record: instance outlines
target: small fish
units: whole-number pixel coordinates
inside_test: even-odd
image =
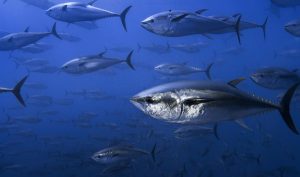
[[[300,50],[297,48],[293,49],[287,49],[280,52],[276,52],[275,51],[274,58],[280,57],[287,58],[296,59],[300,58]]]
[[[130,68],[134,70],[134,68],[131,62],[131,59],[133,52],[132,50],[128,55],[126,60],[122,60],[111,58],[104,57],[105,52],[103,52],[97,55],[82,57],[71,60],[63,65],[61,68],[64,72],[71,74],[82,74],[94,72],[100,70],[102,70],[117,64],[126,62]]]
[[[28,82],[24,84],[25,85],[23,86],[31,89],[40,90],[44,90],[48,88],[45,84],[36,82]]]
[[[28,53],[34,53],[32,54],[42,53],[46,51],[51,49],[52,47],[53,46],[43,43],[33,43],[35,44],[30,44],[21,48],[20,47],[20,51]]]
[[[203,42],[196,42],[198,43],[187,44],[183,44],[171,45],[170,48],[186,53],[196,53],[200,52],[203,48],[207,48],[208,46],[208,44]]]
[[[143,46],[139,44],[138,45],[138,51],[140,51],[142,49],[155,53],[159,54],[163,54],[171,52],[170,51],[170,47],[168,43],[166,46],[157,44],[153,44],[148,46]]]
[[[209,79],[211,79],[211,74],[210,72],[213,65],[213,63],[209,65],[208,65],[206,69],[196,68],[197,67],[188,66],[184,63],[185,64],[161,64],[155,67],[154,70],[160,73],[165,75],[174,76],[187,75],[202,72],[204,72],[208,78]]]
[[[300,20],[296,20],[292,21],[286,24],[285,27],[284,27],[287,32],[294,36],[299,37],[300,37]],[[300,1],[299,2],[300,4]]]
[[[45,10],[54,5],[55,3],[51,1],[47,0],[20,0],[23,2],[29,5]],[[9,0],[4,0],[3,3],[5,3]]]
[[[1,93],[5,93],[9,92],[14,94],[14,95],[17,99],[21,105],[26,106],[26,105],[23,98],[22,99],[21,92],[22,86],[23,86],[28,77],[29,76],[25,76],[24,78],[20,80],[14,88],[8,88],[0,87],[0,95]]]
[[[46,74],[50,74],[55,73],[59,71],[59,68],[57,66],[45,65],[46,66],[34,67],[29,69],[30,73],[31,72]]]
[[[291,71],[287,69],[279,67],[269,67],[265,68],[259,69],[253,73],[250,77],[253,82],[262,87],[270,89],[286,89],[299,82],[300,82],[300,78],[298,74],[297,73],[298,70]]]
[[[46,11],[46,14],[54,19],[65,22],[70,23],[89,21],[94,21],[106,18],[113,17],[120,17],[123,26],[125,30],[126,31],[127,31],[126,22],[126,16],[132,6],[128,6],[123,12],[119,14],[93,6],[93,4],[98,0],[94,0],[88,3],[76,2],[67,2],[58,4],[51,7]]]
[[[55,22],[53,26],[51,32],[29,32],[27,27],[27,29],[24,32],[14,33],[9,34],[0,38],[0,51],[7,51],[16,50],[31,44],[33,44],[46,37],[52,34],[53,35],[58,38],[61,39],[61,37],[57,34],[56,29],[56,24]]]
[[[216,138],[219,139],[219,136],[217,134],[216,125],[215,128],[211,128],[202,126],[192,125],[194,126],[186,126],[178,128],[175,132],[174,130],[175,137],[181,139],[189,139],[203,137],[208,135],[212,135],[215,134]]]
[[[153,146],[151,153],[148,152],[141,149],[135,148],[131,146],[115,146],[110,148],[104,149],[95,153],[91,158],[95,161],[100,163],[103,164],[110,164],[125,161],[129,161],[137,158],[141,156],[149,155],[149,153],[152,157],[154,161],[155,159],[155,153],[156,145]]]

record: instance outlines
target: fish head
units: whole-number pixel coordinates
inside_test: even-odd
[[[166,72],[166,68],[164,64],[161,64],[156,66],[155,65],[154,70],[161,73],[165,73]]]
[[[172,13],[169,11],[165,12],[158,13],[154,15],[148,17],[141,22],[141,26],[148,31],[156,34],[163,35],[167,35],[170,30],[171,21]]]
[[[46,10],[46,15],[55,19],[59,19],[59,18],[62,14],[64,11],[64,9],[63,11],[65,5],[61,4],[59,4],[54,6],[53,6]]]
[[[100,151],[96,153],[91,156],[91,157],[93,160],[102,164],[107,164],[112,162],[112,158],[109,151]]]
[[[177,93],[171,90],[161,91],[159,91],[160,87],[154,87],[154,88],[143,91],[139,93],[131,98],[131,101],[135,106],[146,114],[154,118],[171,122],[176,121],[180,118],[181,110],[180,98],[177,94]]]
[[[82,73],[86,71],[86,69],[84,61],[83,61],[79,59],[76,59],[72,60],[68,62],[61,66],[61,70],[67,73],[74,74],[78,74]]]
[[[300,35],[300,21],[298,20],[294,21],[292,21],[286,24],[284,27],[286,31],[292,34],[296,34]]]
[[[276,77],[275,73],[270,70],[265,69],[262,69],[258,70],[256,72],[252,73],[250,77],[253,82],[259,85],[263,85],[262,86],[271,84],[275,79],[276,81]]]

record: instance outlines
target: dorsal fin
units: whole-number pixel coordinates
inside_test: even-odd
[[[199,14],[199,15],[207,11],[209,9],[201,9],[194,12],[198,14]]]
[[[293,69],[292,72],[296,72],[295,73],[299,71],[299,69]]]
[[[86,4],[91,5],[92,5],[99,0],[94,0],[92,1]]]
[[[237,13],[231,16],[235,18],[241,16],[241,13]]]
[[[69,5],[64,5],[62,8],[63,11],[66,11],[68,6]]]
[[[107,52],[107,48],[105,48],[105,50],[97,55],[100,57],[104,57],[102,56]]]
[[[233,87],[235,87],[241,82],[245,80],[245,78],[238,78],[233,80],[232,80],[227,83],[229,85]]]
[[[29,32],[30,26],[29,26],[23,31],[25,32]]]
[[[10,37],[8,40],[8,42],[12,42],[13,41],[13,37]]]

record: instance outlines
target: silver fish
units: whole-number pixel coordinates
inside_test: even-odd
[[[288,126],[293,132],[299,134],[290,115],[289,108],[291,99],[299,84],[293,85],[285,94],[279,105],[275,104],[271,102],[246,93],[236,88],[236,85],[244,79],[237,79],[227,83],[212,81],[182,81],[165,84],[154,87],[139,93],[131,98],[131,102],[139,109],[145,113],[156,119],[162,120],[175,123],[192,123],[201,124],[214,123],[229,120],[235,120],[259,114],[266,111],[277,110],[281,113],[283,119]]]
[[[19,49],[28,45],[35,43],[44,38],[52,34],[53,35],[58,38],[61,39],[61,37],[57,34],[56,29],[56,23],[55,23],[52,28],[52,31],[50,32],[29,32],[27,28],[24,32],[14,33],[9,34],[0,38],[0,51],[4,51],[13,50]]]
[[[55,5],[49,8],[46,12],[47,15],[57,20],[66,22],[70,23],[88,21],[93,21],[106,18],[113,17],[120,17],[125,31],[127,31],[126,22],[126,16],[131,7],[131,6],[127,7],[123,12],[119,14],[93,6],[93,4],[98,0],[94,0],[88,3],[74,2],[68,2]]]
[[[94,72],[103,69],[107,68],[120,63],[127,63],[130,68],[134,70],[134,68],[131,62],[131,57],[133,53],[133,51],[131,51],[128,55],[126,60],[122,60],[104,57],[105,52],[103,52],[97,55],[82,57],[74,59],[66,63],[61,67],[62,71],[63,71],[70,74],[81,74]]]
[[[23,2],[29,5],[31,5],[38,8],[45,10],[54,5],[55,3],[48,0],[20,0]],[[3,4],[4,3],[5,3],[9,0],[4,0]]]
[[[161,64],[155,67],[154,70],[162,74],[167,75],[176,76],[183,75],[187,75],[202,72],[204,72],[208,78],[209,79],[211,79],[211,73],[210,75],[211,68],[213,64],[208,65],[207,68],[203,69],[190,66],[187,66],[185,62],[184,64]]]
[[[286,27],[284,27],[287,32],[294,36],[299,37],[300,37],[300,20],[294,20],[289,22],[284,26]]]
[[[174,131],[175,137],[181,139],[190,139],[194,138],[203,137],[205,136],[214,134],[217,138],[218,139],[217,131],[216,130],[217,126],[214,127],[216,128],[205,127],[203,126],[194,125],[190,126],[187,126],[181,127]]]
[[[199,52],[204,48],[208,47],[208,44],[203,42],[196,42],[198,43],[187,44],[183,44],[171,45],[170,48],[175,49],[175,50],[187,53],[195,53]]]
[[[104,149],[93,154],[91,158],[95,161],[100,163],[103,164],[110,164],[125,161],[129,161],[138,158],[138,157],[151,154],[153,159],[155,159],[155,156],[154,156],[156,145],[153,148],[151,153],[148,152],[141,149],[135,148],[131,146],[115,146],[110,148]]]
[[[253,82],[262,87],[270,89],[286,89],[299,82],[300,82],[300,78],[298,74],[297,75],[297,70],[291,71],[287,69],[278,67],[267,67],[269,68],[264,68],[260,69],[253,73],[250,77]]]
[[[141,22],[141,26],[150,32],[159,35],[171,37],[177,37],[197,34],[206,36],[209,34],[214,34],[228,28],[234,28],[237,34],[240,43],[240,22],[241,16],[239,16],[234,24],[214,18],[201,15],[201,13],[195,12],[195,13],[183,11],[175,11],[171,10],[169,11],[161,12],[153,15],[147,18]],[[224,33],[228,33],[225,30]]]

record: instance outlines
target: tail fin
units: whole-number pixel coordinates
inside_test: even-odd
[[[125,61],[129,66],[131,69],[135,70],[134,66],[133,66],[131,61],[132,55],[134,51],[132,50],[128,55],[126,60]]]
[[[211,69],[214,63],[211,63],[211,65],[210,63],[204,71],[208,79],[211,80]]]
[[[219,141],[220,139],[218,132],[218,124],[216,123],[213,128],[213,131],[215,136]]]
[[[263,31],[264,39],[266,39],[266,26],[268,21],[268,17],[267,16],[263,24],[261,25],[260,26]]]
[[[156,161],[156,155],[155,157],[156,153],[156,150],[157,144],[155,143],[151,151],[151,156],[154,162]]]
[[[4,4],[9,0],[4,0],[3,3]]]
[[[279,110],[281,115],[283,119],[287,125],[295,134],[299,134],[299,133],[292,119],[290,112],[290,103],[295,92],[297,88],[300,84],[300,83],[298,83],[289,88],[288,90],[283,97],[280,103],[280,105]]]
[[[126,20],[126,16],[132,6],[129,6],[124,10],[123,11],[120,15],[121,21],[123,26],[125,30],[126,31],[127,31]]]
[[[21,92],[22,87],[26,80],[27,80],[28,76],[25,76],[22,80],[21,79],[13,89],[12,92],[18,100],[23,106],[27,106],[26,105],[22,97],[20,92]]]
[[[241,44],[240,33],[240,25],[241,17],[243,16],[240,15],[237,20],[235,26],[235,30],[238,38],[239,44]]]
[[[54,23],[51,31],[52,35],[53,35],[59,39],[62,40],[62,39],[58,34],[56,28],[56,23]]]

